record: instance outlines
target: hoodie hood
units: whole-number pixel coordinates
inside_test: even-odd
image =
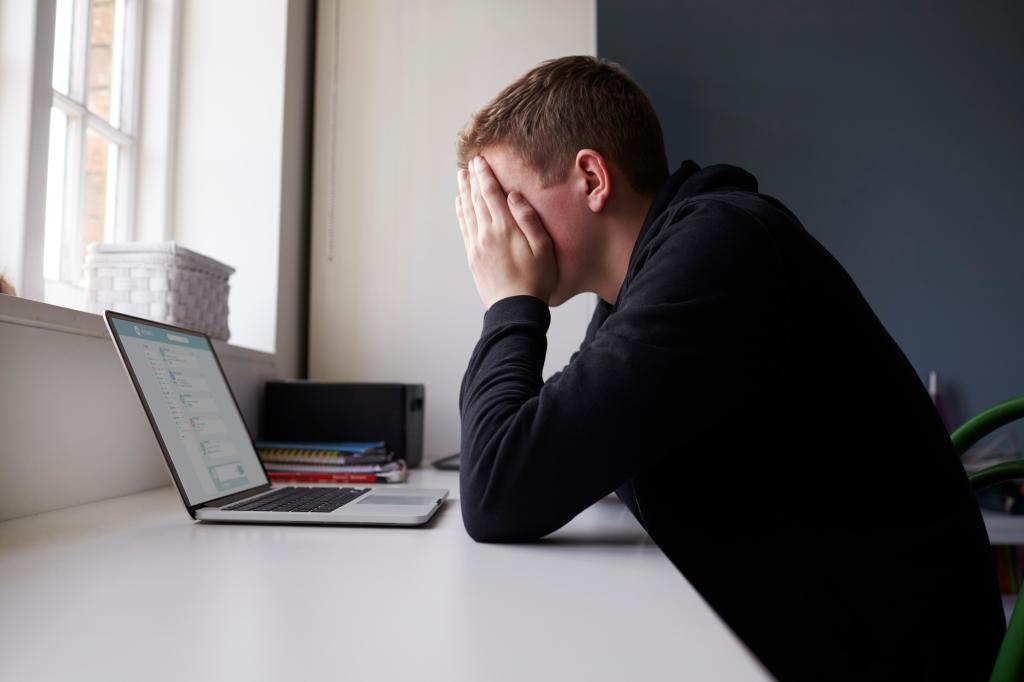
[[[661,222],[661,218],[683,201],[705,193],[724,190],[758,191],[758,183],[756,177],[742,168],[726,164],[718,164],[702,168],[691,160],[686,160],[680,166],[665,182],[659,190],[648,212],[634,248],[634,255],[656,230],[651,229],[654,224]]]
[[[623,286],[631,280],[636,268],[637,261],[644,248],[661,230],[670,216],[674,214],[674,209],[684,202],[702,194],[726,190],[754,192],[758,192],[758,183],[756,177],[742,168],[726,164],[718,164],[702,168],[691,160],[686,160],[680,166],[664,183],[657,193],[647,214],[631,254],[626,276]]]

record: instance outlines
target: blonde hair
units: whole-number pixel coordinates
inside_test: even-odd
[[[636,191],[643,194],[654,193],[669,175],[661,127],[650,100],[637,83],[617,64],[589,56],[570,56],[543,62],[506,87],[490,102],[470,118],[458,136],[457,159],[461,167],[486,147],[499,144],[508,146],[540,174],[542,183],[546,186],[563,182],[579,149],[593,149],[617,165]]]

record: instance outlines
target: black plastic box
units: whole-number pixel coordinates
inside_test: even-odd
[[[425,393],[423,384],[321,382],[308,380],[267,381],[261,434],[264,440],[307,442],[346,441],[386,441],[388,448],[411,467],[419,465],[423,457],[424,404]]]

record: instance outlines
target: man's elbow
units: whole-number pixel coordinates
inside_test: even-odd
[[[464,524],[469,536],[477,542],[494,543],[528,542],[534,541],[555,530],[560,524],[552,525],[549,510],[524,488],[531,488],[521,478],[517,478],[506,472],[496,472],[493,465],[489,467],[473,466],[473,462],[483,459],[493,461],[493,457],[486,458],[484,453],[472,453],[464,437],[462,464],[460,470],[460,503]]]
[[[461,502],[463,520],[467,533],[473,540],[483,543],[505,543],[534,541],[546,534],[537,529],[527,516],[513,509],[504,509],[480,503],[474,503],[463,498]]]
[[[476,519],[472,519],[464,515],[464,521],[467,534],[475,541],[481,543],[492,543],[513,542],[508,535],[504,533],[498,528],[485,522]]]

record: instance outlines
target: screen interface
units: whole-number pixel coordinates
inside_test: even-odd
[[[112,317],[111,321],[127,356],[126,360],[135,375],[189,502],[194,505],[265,483],[266,478],[243,421],[207,340],[202,336]]]

